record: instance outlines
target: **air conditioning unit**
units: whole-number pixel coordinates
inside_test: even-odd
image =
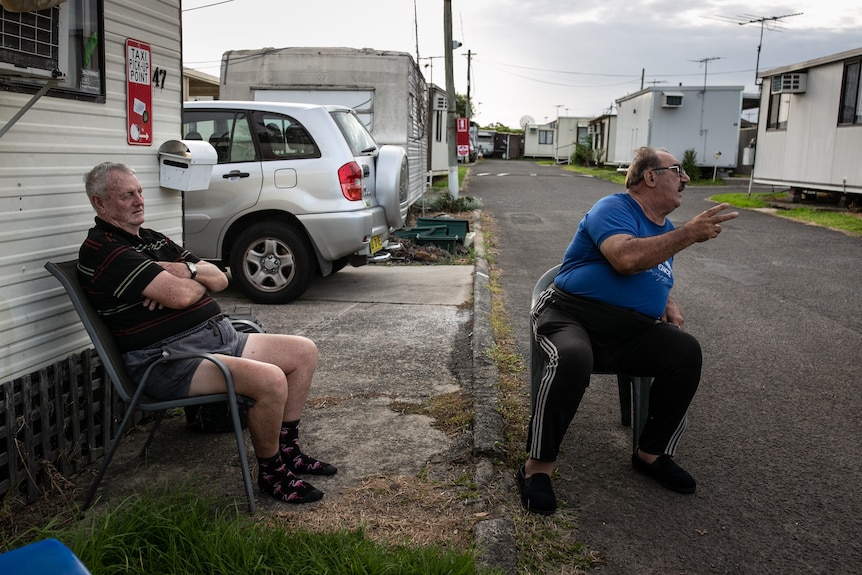
[[[807,88],[807,73],[787,73],[772,77],[771,94],[798,94],[805,93]]]
[[[678,108],[682,107],[684,94],[681,92],[662,92],[661,107],[664,108]]]
[[[448,108],[448,100],[447,96],[438,95],[434,98],[434,102],[433,109],[436,111],[446,111]]]
[[[0,16],[0,28],[3,42],[0,48],[0,77],[46,80],[66,80],[63,68],[68,57],[69,19],[69,11],[68,2],[63,4],[37,12],[12,12],[4,10]]]

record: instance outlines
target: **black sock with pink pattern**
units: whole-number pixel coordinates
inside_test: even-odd
[[[299,426],[299,420],[290,422],[283,422],[280,434],[280,453],[284,462],[288,469],[294,473],[329,476],[337,473],[337,468],[333,465],[318,460],[305,454],[300,450],[298,442]]]
[[[315,488],[310,484],[296,477],[287,467],[282,460],[281,453],[277,454],[269,458],[258,458],[259,467],[258,484],[260,490],[284,502],[297,504],[308,503],[320,500],[324,496],[323,492]]]

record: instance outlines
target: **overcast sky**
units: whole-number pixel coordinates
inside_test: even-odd
[[[618,0],[562,2],[558,0],[452,0],[452,37],[464,44],[452,54],[456,93],[467,94],[468,49],[471,53],[470,93],[476,109],[473,117],[482,125],[498,122],[516,129],[527,115],[540,124],[561,115],[594,117],[607,112],[617,99],[649,86],[704,85],[738,85],[754,93],[758,44],[762,44],[758,70],[762,71],[862,47],[862,14],[855,2],[844,0],[786,3],[769,0],[747,1],[704,0],[689,4],[657,0],[623,1]],[[183,65],[218,77],[221,56],[225,51],[271,47],[309,46],[369,48],[407,52],[418,59],[427,80],[445,88],[443,0],[374,0],[362,3],[345,0],[319,0],[312,2],[257,0],[183,0]],[[766,23],[738,24],[764,18]]]

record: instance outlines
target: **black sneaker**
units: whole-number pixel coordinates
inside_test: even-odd
[[[636,453],[632,455],[632,465],[635,470],[645,475],[654,479],[666,488],[679,493],[688,494],[693,494],[696,490],[696,482],[690,474],[674,462],[671,456],[665,455],[661,455],[651,464],[645,462]]]
[[[532,474],[528,479],[525,475],[525,469],[522,465],[516,475],[517,482],[519,489],[523,506],[528,511],[544,515],[552,515],[556,510],[557,504],[549,474],[539,473]]]

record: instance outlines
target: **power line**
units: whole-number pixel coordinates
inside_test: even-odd
[[[231,2],[234,0],[223,0],[221,1],[205,5],[189,8],[182,9],[182,12],[187,12],[191,11],[210,7]]]

